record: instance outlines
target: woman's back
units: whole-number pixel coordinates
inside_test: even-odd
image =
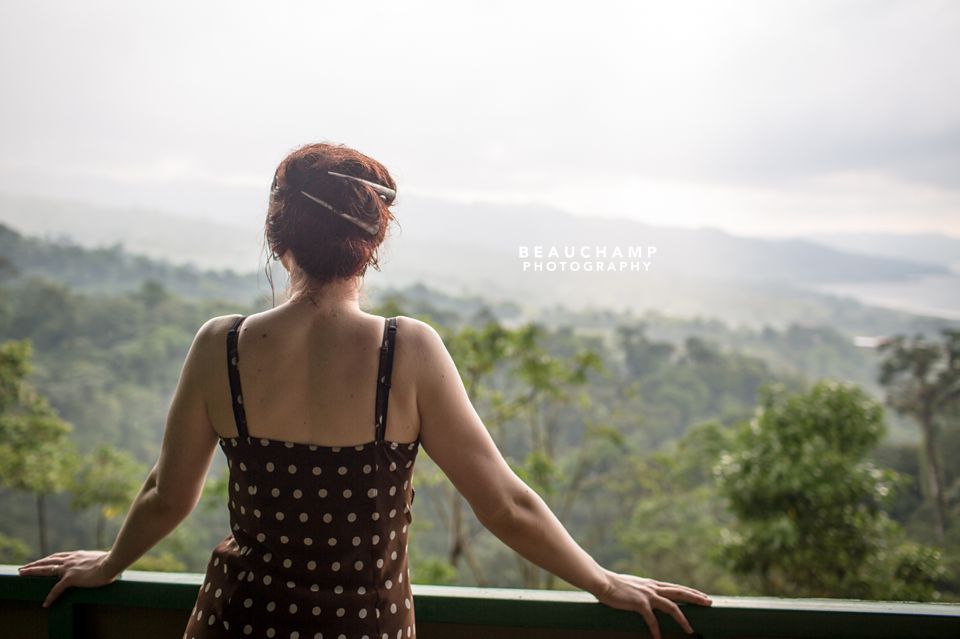
[[[317,312],[308,304],[282,306],[244,319],[238,338],[238,349],[242,354],[239,371],[244,393],[244,409],[251,434],[258,437],[323,445],[349,445],[374,440],[373,423],[377,375],[384,318],[363,313],[346,316]],[[398,339],[395,346],[385,439],[410,443],[419,437],[421,420],[417,411],[415,357],[408,350],[412,340]],[[227,368],[214,361],[204,392],[214,430],[222,437],[231,437],[237,434],[228,386]],[[407,326],[408,318],[398,317],[398,335],[411,335],[414,325]],[[224,318],[217,332],[224,340],[230,318]]]
[[[400,639],[415,636],[415,620],[407,559],[407,538],[412,516],[414,462],[419,450],[419,437],[407,443],[389,440],[384,426],[394,412],[392,385],[400,377],[395,369],[399,320],[376,318],[380,331],[372,345],[362,343],[370,325],[367,320],[325,324],[321,318],[274,313],[232,320],[224,341],[223,376],[211,375],[207,381],[211,392],[222,382],[230,417],[211,401],[213,423],[233,422],[229,433],[216,429],[229,466],[228,500],[231,532],[214,550],[183,637],[254,636],[302,638],[313,637]],[[348,405],[356,414],[338,421],[332,436],[323,412],[323,400]],[[316,403],[309,381],[324,392]],[[369,407],[355,404],[369,399]]]

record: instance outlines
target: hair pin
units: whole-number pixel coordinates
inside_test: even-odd
[[[374,190],[389,203],[395,199],[396,195],[396,191],[392,189],[365,179],[336,172],[332,171],[328,171],[328,174],[362,183],[370,187]]]
[[[376,235],[379,229],[375,226],[348,214],[342,212],[323,200],[304,191],[300,191],[304,196],[328,209],[328,210],[358,226],[372,235]]]

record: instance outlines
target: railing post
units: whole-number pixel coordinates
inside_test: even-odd
[[[47,618],[48,624],[48,639],[74,639],[74,605],[66,601],[58,602],[48,608]]]

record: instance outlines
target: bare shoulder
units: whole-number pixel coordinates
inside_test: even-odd
[[[398,315],[397,322],[398,339],[403,341],[402,349],[409,354],[411,360],[420,364],[428,363],[433,360],[445,350],[442,339],[436,329],[428,323],[416,318]]]
[[[197,332],[190,350],[190,359],[208,362],[215,351],[222,351],[225,347],[227,334],[232,326],[241,315],[234,314],[210,318],[201,326]]]
[[[232,326],[241,315],[239,314],[233,314],[210,318],[201,326],[197,333],[195,341],[200,345],[205,345],[221,338],[226,339],[227,334]]]

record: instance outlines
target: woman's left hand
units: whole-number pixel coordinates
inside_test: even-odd
[[[60,580],[53,586],[42,606],[47,607],[67,588],[72,586],[92,588],[110,584],[118,578],[120,574],[109,574],[105,566],[105,561],[109,553],[105,551],[95,551],[77,550],[79,551],[58,552],[19,567],[20,576],[60,576]]]

